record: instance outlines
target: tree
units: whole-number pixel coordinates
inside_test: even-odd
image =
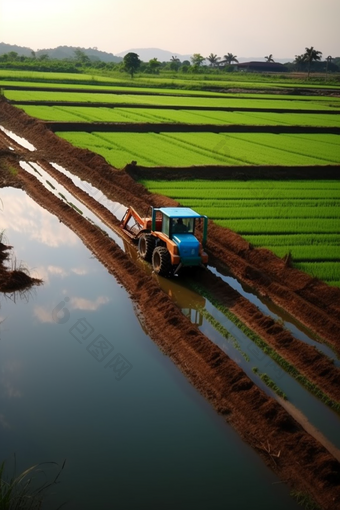
[[[233,53],[227,53],[227,55],[224,55],[224,59],[227,64],[231,65],[232,62],[238,62],[237,57],[238,56],[231,54]]]
[[[128,72],[131,76],[132,79],[139,68],[141,64],[139,57],[136,53],[130,52],[124,56],[123,61],[123,66],[124,70]]]
[[[296,66],[297,70],[301,71],[305,67],[305,63],[306,63],[304,54],[300,55],[295,55],[295,59],[294,62]]]
[[[273,56],[274,55],[270,54],[269,55],[264,57],[266,60],[266,62],[270,62],[274,63],[274,59],[272,58]]]
[[[19,56],[17,52],[13,51],[9,51],[11,52],[8,52],[8,59],[12,61],[18,60],[18,56]]]
[[[201,54],[197,53],[196,53],[191,57],[191,61],[194,67],[200,67],[204,61],[205,59]]]
[[[157,60],[159,59],[156,58],[152,58],[148,63],[147,67],[147,71],[152,74],[158,74],[159,72],[159,68],[161,67],[162,63]]]
[[[218,64],[219,59],[220,61],[220,56],[219,58],[216,54],[212,54],[212,52],[207,58],[207,59],[210,63],[211,68],[212,67],[216,67]]]
[[[78,48],[74,50],[74,52],[76,61],[82,64],[87,64],[91,63],[91,62],[90,58],[86,55],[84,51],[83,51],[79,48]]]
[[[322,52],[314,49],[314,47],[307,48],[306,46],[305,50],[306,50],[304,54],[303,55],[305,61],[307,62],[308,66],[308,79],[310,74],[311,63],[314,61],[320,61],[322,56]]]
[[[181,64],[180,59],[176,56],[172,56],[170,60],[170,69],[174,71],[178,71],[179,68]]]

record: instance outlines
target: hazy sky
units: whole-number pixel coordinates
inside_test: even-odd
[[[312,46],[323,52],[323,56],[340,56],[340,0],[173,0],[169,1],[149,0],[0,0],[0,42],[30,47],[34,50],[52,48],[60,45],[75,46],[85,48],[94,47],[115,54],[133,48],[146,48],[153,47],[168,50],[175,54],[201,53],[204,57],[213,52],[220,56],[230,52],[240,57],[263,57],[271,52],[275,58],[293,57],[304,52],[306,46]]]

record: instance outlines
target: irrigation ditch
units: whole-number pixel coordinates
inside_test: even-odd
[[[110,199],[126,206],[132,205],[144,213],[149,205],[175,205],[174,201],[161,196],[151,195],[126,172],[113,169],[100,157],[88,151],[74,148],[65,141],[58,138],[42,123],[31,118],[6,103],[0,102],[1,125],[30,141],[36,150],[25,148],[5,133],[0,132],[0,148],[6,152],[1,173],[6,185],[12,181],[24,189],[36,202],[56,215],[77,234],[105,266],[125,286],[141,313],[150,336],[176,364],[193,384],[260,454],[279,475],[296,489],[310,493],[323,508],[331,509],[340,503],[340,464],[330,452],[302,428],[281,405],[258,387],[248,375],[216,345],[209,340],[181,311],[161,288],[158,281],[148,275],[108,234],[91,222],[68,203],[62,201],[51,193],[46,193],[46,187],[37,179],[31,176],[40,171],[36,163],[114,231],[119,230],[119,221],[104,205],[74,184],[73,180],[54,165],[60,165],[93,185]],[[290,267],[270,252],[253,249],[239,235],[210,223],[208,248],[212,263],[221,273],[227,268],[233,275],[263,296],[268,297],[306,326],[313,336],[339,350],[338,332],[340,325],[340,292]],[[278,322],[260,312],[258,308],[219,277],[207,271],[198,278],[196,290],[207,297],[228,319],[241,322],[261,342],[265,342],[264,350],[279,354],[329,399],[336,404],[340,401],[339,370],[329,358],[314,347],[295,338]],[[31,165],[32,172],[28,173],[19,163],[23,161]]]

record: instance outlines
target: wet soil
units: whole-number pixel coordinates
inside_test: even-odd
[[[156,282],[142,272],[114,242],[70,207],[47,192],[42,185],[21,169],[13,156],[10,164],[18,171],[17,181],[36,202],[56,215],[77,234],[95,255],[126,288],[142,313],[149,335],[176,364],[193,384],[260,454],[268,465],[297,490],[310,493],[322,508],[329,510],[340,506],[340,465],[329,452],[301,428],[289,414],[275,401],[262,392],[226,354],[208,340],[181,312],[162,291]],[[340,291],[328,286],[286,266],[284,262],[269,252],[253,249],[238,235],[211,223],[208,248],[212,259],[228,268],[242,280],[280,304],[314,331],[326,333],[324,337],[338,345],[337,333],[340,322]],[[41,123],[5,103],[0,103],[0,118],[3,125],[29,140],[39,149],[35,154],[16,147],[15,152],[28,159],[43,160],[47,170],[48,160],[58,163],[91,182],[111,198],[127,205],[133,205],[144,215],[149,205],[174,205],[174,201],[149,193],[126,173],[111,168],[103,158],[88,151],[74,148],[63,140],[59,139]],[[225,303],[244,315],[244,322],[248,321],[245,305],[236,294],[224,296]],[[220,284],[207,275],[208,282],[204,282],[223,302],[222,289],[217,289]],[[274,329],[273,336],[280,345],[281,334]],[[298,340],[284,338],[281,342],[283,346]],[[329,376],[329,388],[337,387]],[[332,368],[324,366],[328,375]]]
[[[42,280],[36,278],[32,278],[26,271],[19,268],[9,269],[5,263],[10,257],[9,251],[13,248],[0,242],[0,292],[7,294],[10,294],[18,292],[20,293],[28,290],[34,286],[42,284]]]

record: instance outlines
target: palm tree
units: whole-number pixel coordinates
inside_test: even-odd
[[[274,59],[272,58],[273,56],[274,55],[270,54],[269,55],[264,57],[266,60],[266,62],[270,62],[274,63]]]
[[[212,67],[216,67],[220,58],[216,54],[212,54],[212,52],[207,58],[207,59],[210,63],[211,68]]]
[[[178,71],[179,67],[180,67],[181,63],[180,59],[176,56],[172,56],[170,60],[170,68],[173,70]]]
[[[233,53],[227,53],[227,55],[224,55],[224,60],[225,58],[226,63],[230,65],[233,61],[238,63],[237,56],[232,54]]]
[[[314,49],[314,47],[307,48],[306,46],[305,50],[306,50],[303,56],[304,56],[305,61],[308,63],[308,77],[307,77],[309,80],[310,73],[310,69],[312,61],[319,61],[321,60],[322,52]]]

